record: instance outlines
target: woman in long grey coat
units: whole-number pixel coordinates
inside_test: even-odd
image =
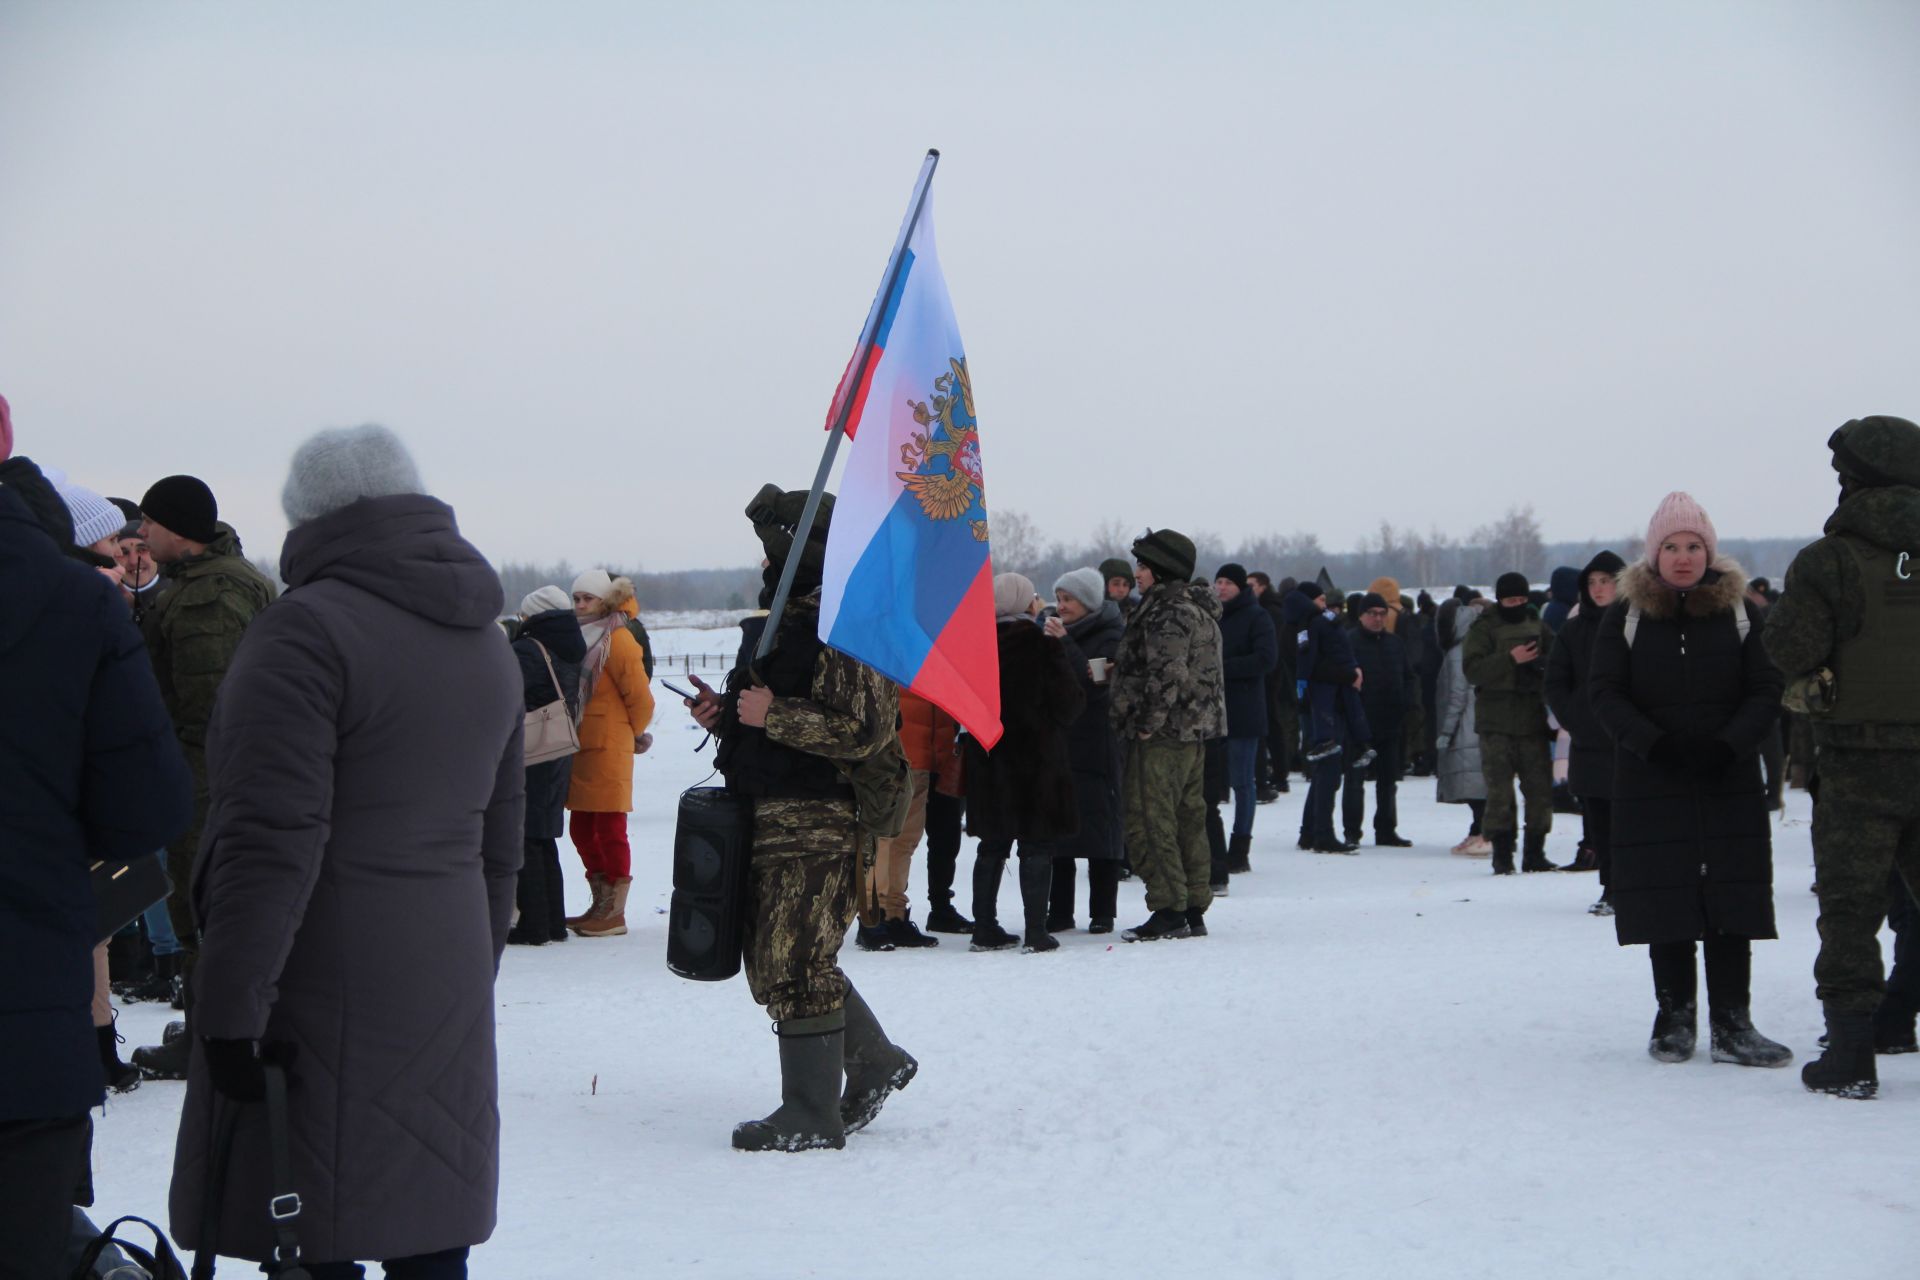
[[[1469,805],[1473,818],[1468,835],[1451,852],[1463,856],[1490,857],[1493,848],[1480,832],[1487,796],[1475,719],[1473,691],[1464,674],[1461,642],[1484,607],[1482,602],[1447,601],[1439,610],[1436,627],[1437,636],[1444,652],[1437,679],[1436,772],[1437,799],[1442,803]]]
[[[193,895],[205,933],[192,995],[196,1033],[170,1197],[172,1233],[183,1245],[259,1261],[274,1251],[268,1189],[301,1197],[294,1229],[316,1280],[352,1261],[412,1259],[419,1274],[464,1276],[466,1247],[487,1240],[495,1223],[498,1141],[492,984],[505,941],[523,836],[522,688],[517,665],[497,625],[503,594],[493,569],[458,533],[451,509],[425,495],[403,447],[382,428],[321,433],[298,451],[283,500],[292,527],[281,557],[288,592],[254,620],[222,684],[207,739],[211,802]],[[291,1178],[283,1188],[273,1174],[259,1056],[289,1063]],[[216,1229],[203,1226],[212,1133],[235,1116]]]

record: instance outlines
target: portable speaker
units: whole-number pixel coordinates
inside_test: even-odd
[[[669,916],[667,965],[675,975],[698,981],[723,981],[735,975],[741,968],[742,924],[746,904],[752,832],[752,801],[717,787],[700,787],[681,794],[674,847],[673,888]]]

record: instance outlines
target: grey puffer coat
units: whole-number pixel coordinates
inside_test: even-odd
[[[319,1260],[390,1259],[482,1243],[494,1230],[499,1173],[493,992],[523,846],[522,686],[518,666],[498,626],[502,589],[488,562],[458,534],[450,508],[427,496],[366,499],[290,532],[281,568],[290,590],[251,624],[220,689],[207,739],[212,800],[193,893],[204,931],[192,1012],[198,1036],[290,1045],[292,1188],[304,1203],[297,1227],[304,1254]],[[265,1197],[272,1180],[264,1107],[215,1094],[202,1053],[194,1053],[180,1126],[170,1202],[172,1234],[185,1247],[202,1247],[202,1204],[211,1132],[218,1114],[239,1105],[216,1250],[224,1255],[263,1260],[274,1245]]]
[[[1441,607],[1437,628],[1444,648],[1436,690],[1438,756],[1436,770],[1437,799],[1442,803],[1484,801],[1487,796],[1475,719],[1474,691],[1464,675],[1462,639],[1482,610],[1476,606],[1450,601]]]

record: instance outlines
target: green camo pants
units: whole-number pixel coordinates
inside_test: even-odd
[[[1130,743],[1125,772],[1125,816],[1127,857],[1146,887],[1146,904],[1150,910],[1205,910],[1210,904],[1211,852],[1207,836],[1203,786],[1205,743],[1150,740]]]
[[[1814,967],[1818,996],[1827,1009],[1870,1014],[1879,1004],[1885,980],[1877,935],[1887,909],[1889,870],[1897,864],[1910,890],[1920,888],[1920,752],[1848,749],[1821,746],[1817,752],[1818,798],[1814,812],[1813,839],[1820,910],[1818,925],[1822,943]]]
[[[744,923],[743,962],[751,993],[776,1021],[816,1017],[842,1009],[848,982],[837,964],[838,952],[856,913],[860,839],[848,801],[763,799],[756,802],[747,909]]]
[[[1517,776],[1525,809],[1525,826],[1528,833],[1544,835],[1552,829],[1552,762],[1548,738],[1484,732],[1479,733],[1483,775],[1487,792],[1483,829],[1490,840],[1494,834],[1509,835],[1519,829],[1513,786]]]

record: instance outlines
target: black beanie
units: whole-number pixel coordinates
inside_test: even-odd
[[[1191,579],[1194,570],[1197,554],[1192,540],[1172,529],[1150,530],[1133,544],[1131,550],[1139,562],[1146,564],[1158,574],[1173,582],[1183,582]]]
[[[1496,602],[1513,597],[1530,597],[1530,584],[1525,575],[1517,572],[1509,572],[1501,575],[1496,582],[1494,594]]]
[[[1118,557],[1105,560],[1098,566],[1103,582],[1110,582],[1116,578],[1125,579],[1130,585],[1135,582],[1132,564]]]
[[[128,499],[108,496],[108,501],[120,510],[124,518],[123,526],[117,537],[131,537],[138,536],[143,522],[143,516],[138,506]]]
[[[211,543],[217,536],[218,507],[213,493],[203,481],[188,475],[173,475],[154,482],[138,505],[146,518],[182,538],[199,543]]]
[[[1377,608],[1382,609],[1388,608],[1385,598],[1376,592],[1368,592],[1360,599],[1360,612],[1364,613]]]
[[[1232,582],[1239,590],[1244,591],[1248,588],[1248,574],[1244,567],[1237,563],[1230,562],[1221,566],[1214,575],[1215,579],[1225,579]]]
[[[1295,593],[1310,601],[1317,601],[1325,597],[1325,591],[1315,581],[1302,581],[1294,588]]]

